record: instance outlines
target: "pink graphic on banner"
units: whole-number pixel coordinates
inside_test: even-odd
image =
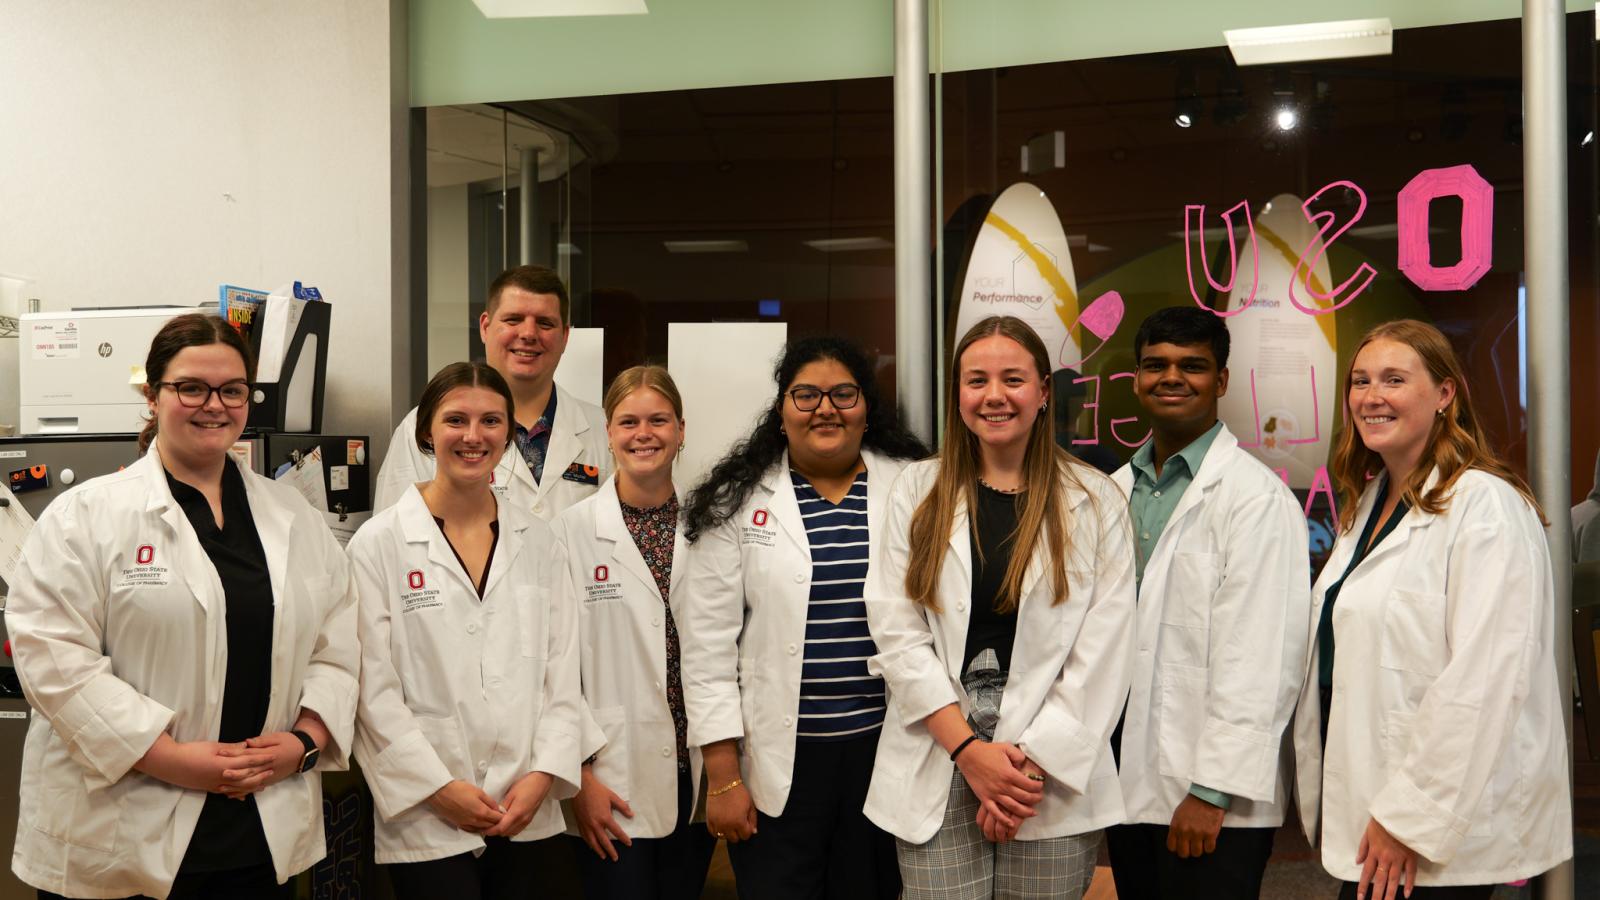
[[[1148,428],[1145,435],[1134,441],[1128,441],[1121,436],[1117,429],[1117,425],[1138,421],[1138,417],[1123,417],[1121,418],[1112,418],[1109,422],[1109,428],[1114,438],[1125,447],[1134,448],[1140,446],[1150,437],[1151,432]],[[1121,379],[1133,380],[1135,376],[1133,372],[1118,372],[1111,375],[1109,380],[1114,381]]]
[[[1100,376],[1080,376],[1072,381],[1074,385],[1092,382],[1094,386],[1094,395],[1092,400],[1086,400],[1080,405],[1083,410],[1092,411],[1090,418],[1093,425],[1093,432],[1091,437],[1086,439],[1074,437],[1072,441],[1073,445],[1099,445],[1099,410]]]
[[[1378,272],[1365,261],[1359,265],[1357,271],[1330,292],[1324,294],[1309,282],[1311,274],[1328,247],[1360,220],[1367,206],[1367,197],[1360,187],[1349,181],[1337,181],[1323,187],[1304,202],[1302,208],[1308,220],[1319,226],[1317,234],[1298,260],[1289,284],[1288,296],[1291,303],[1302,312],[1312,315],[1329,314],[1347,305],[1363,292],[1375,278]],[[1313,213],[1312,206],[1328,191],[1342,187],[1354,192],[1359,202],[1354,216],[1328,234],[1339,217],[1331,210]],[[1314,298],[1330,305],[1320,307],[1303,305],[1296,297],[1296,286],[1303,286]]]
[[[1316,389],[1315,372],[1315,366],[1309,367],[1310,391],[1313,412],[1311,420],[1313,424],[1314,432],[1313,437],[1296,439],[1285,438],[1284,443],[1288,445],[1305,444],[1314,444],[1320,440],[1320,404]],[[1252,372],[1252,388],[1253,386],[1253,370]]]
[[[1190,294],[1197,306],[1208,309],[1218,316],[1229,317],[1243,312],[1254,302],[1259,284],[1259,250],[1257,237],[1251,217],[1248,201],[1242,201],[1223,213],[1222,217],[1227,227],[1229,271],[1228,280],[1224,283],[1212,278],[1206,257],[1205,236],[1205,204],[1189,204],[1185,206],[1184,237],[1186,276]],[[1249,237],[1252,257],[1252,283],[1249,295],[1238,308],[1230,311],[1211,309],[1201,299],[1195,285],[1191,232],[1197,228],[1199,233],[1200,263],[1203,275],[1210,288],[1222,294],[1232,292],[1237,277],[1238,255],[1233,216],[1242,210]]]
[[[1492,267],[1493,188],[1469,163],[1452,167],[1431,169],[1418,173],[1399,193],[1397,199],[1398,267],[1420,289],[1428,291],[1460,291],[1472,287]],[[1435,198],[1460,196],[1463,206],[1460,233],[1461,259],[1451,267],[1437,267],[1432,264],[1428,237],[1431,203]]]
[[[1067,355],[1075,349],[1070,333],[1063,341],[1058,354],[1057,366],[1081,369],[1082,364],[1099,352],[1114,334],[1123,319],[1125,306],[1120,294],[1113,290],[1101,295],[1081,312],[1076,324],[1097,338],[1100,342],[1093,350],[1074,361]]]

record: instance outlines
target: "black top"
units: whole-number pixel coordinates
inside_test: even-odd
[[[224,594],[227,647],[227,660],[218,741],[236,743],[261,735],[269,705],[274,602],[265,555],[252,517],[242,477],[235,464],[224,464],[221,504],[225,527],[218,529],[208,501],[201,492],[166,473],[169,489],[186,515],[221,582]],[[272,861],[253,794],[241,802],[218,794],[208,794],[179,872],[202,872],[247,867]]]
[[[1332,618],[1334,606],[1344,583],[1361,562],[1392,532],[1408,513],[1409,506],[1402,498],[1383,528],[1373,537],[1382,509],[1386,501],[1389,484],[1386,477],[1384,483],[1380,486],[1372,509],[1360,535],[1352,557],[1344,573],[1326,591],[1320,616],[1318,635],[1319,649],[1319,686],[1331,689],[1335,646]]]
[[[995,610],[1009,563],[1017,524],[1016,504],[1020,494],[1007,494],[993,489],[980,482],[976,489],[976,509],[969,528],[973,569],[970,618],[962,667],[962,674],[984,648],[994,649],[1003,671],[1009,671],[1016,628],[1016,611],[1001,614]]]
[[[492,537],[491,545],[478,583],[474,585],[480,602],[483,597],[495,552],[497,548],[499,535],[498,518],[490,522]],[[445,530],[445,521],[436,515],[433,519],[441,535],[445,540],[470,582],[471,578],[470,570],[454,544],[450,540]]]

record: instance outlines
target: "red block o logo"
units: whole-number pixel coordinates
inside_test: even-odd
[[[594,580],[597,582],[605,582],[609,580],[609,574],[608,567],[604,565],[595,566],[594,573]]]
[[[409,572],[407,577],[410,588],[414,590],[420,590],[424,588],[425,584],[424,574],[419,570],[413,570]]]
[[[153,562],[154,550],[153,546],[146,544],[138,547],[136,553],[136,560],[139,565],[148,565]]]
[[[768,518],[768,511],[764,509],[759,509],[754,512],[752,520],[754,526],[763,527],[767,524]]]

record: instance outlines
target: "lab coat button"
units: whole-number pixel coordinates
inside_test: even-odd
[[[800,584],[805,582],[806,578],[805,573],[796,573],[794,576],[795,583]]]
[[[651,617],[651,625],[654,627],[658,627],[661,625],[661,621],[660,617]]]
[[[657,691],[662,691],[662,686],[660,681],[654,682],[654,686]]]
[[[469,634],[475,634],[478,627],[476,623],[469,623],[466,629]]]
[[[794,720],[793,716],[784,716],[784,724],[786,728],[793,725]]]
[[[664,746],[660,750],[660,755],[665,758],[673,756],[673,748]]]
[[[488,767],[488,763],[484,760],[480,760],[478,763],[479,772],[486,771]]]
[[[795,655],[798,651],[798,645],[794,643],[790,643],[787,648],[787,652],[791,655]]]
[[[965,600],[961,601],[958,601],[957,606],[958,611],[965,611],[966,607]]]

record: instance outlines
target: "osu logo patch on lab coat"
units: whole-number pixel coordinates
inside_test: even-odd
[[[401,592],[402,612],[407,614],[430,608],[442,608],[444,604],[439,596],[440,592],[436,589],[431,589],[426,586],[425,574],[420,570],[412,569],[405,576],[406,589]]]
[[[571,463],[562,475],[564,480],[586,485],[599,486],[599,468],[595,466],[590,466],[579,463]]]
[[[612,582],[609,577],[609,567],[605,565],[596,565],[593,571],[593,581],[585,585],[585,592],[584,603],[590,603],[622,599],[620,582]]]
[[[751,545],[763,547],[773,547],[775,540],[775,529],[770,526],[770,512],[766,509],[756,509],[752,515],[750,521],[742,526],[740,541],[741,545]]]
[[[124,589],[148,587],[166,587],[170,581],[170,571],[167,567],[156,564],[157,551],[153,544],[143,543],[135,548],[133,555],[134,565],[123,567],[113,580],[112,589]]]

